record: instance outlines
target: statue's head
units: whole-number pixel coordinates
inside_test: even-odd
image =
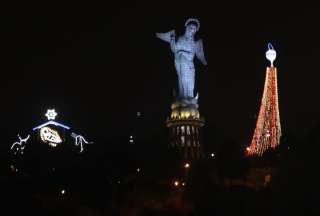
[[[193,38],[195,34],[199,29],[200,27],[200,23],[197,19],[191,18],[187,20],[185,24],[186,29],[185,30],[185,35],[189,38]]]

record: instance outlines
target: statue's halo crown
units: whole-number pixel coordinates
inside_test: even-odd
[[[197,32],[200,28],[200,23],[198,19],[193,18],[189,18],[185,23],[185,27],[187,27],[187,25],[191,22],[195,22],[197,25]]]

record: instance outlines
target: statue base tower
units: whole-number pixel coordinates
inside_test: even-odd
[[[190,99],[176,99],[171,105],[171,116],[167,119],[166,124],[169,129],[169,133],[170,145],[173,148],[177,148],[182,155],[185,160],[192,160],[201,158],[202,153],[201,140],[201,127],[203,127],[205,123],[203,118],[200,117],[200,113],[198,109],[198,103],[197,98],[198,97]]]

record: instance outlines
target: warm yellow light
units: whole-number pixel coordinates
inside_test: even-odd
[[[266,137],[270,137],[270,133],[268,133],[267,132]]]
[[[190,164],[189,163],[185,163],[184,167],[187,168],[191,167],[190,166]]]
[[[280,118],[279,109],[278,92],[277,79],[277,69],[272,66],[271,67],[267,67],[264,88],[260,108],[255,130],[252,139],[249,150],[248,151],[248,155],[257,154],[255,155],[261,156],[269,148],[274,148],[280,144],[281,130]]]
[[[249,152],[250,151],[250,147],[248,147],[245,149]]]
[[[174,186],[178,187],[179,185],[179,181],[174,181]]]
[[[50,143],[52,142],[48,143],[49,145],[53,147],[57,147],[57,144],[55,143]]]
[[[49,127],[44,127],[40,129],[40,137],[43,142],[48,142],[49,145],[53,147],[56,147],[58,143],[62,143],[62,139],[57,131]]]

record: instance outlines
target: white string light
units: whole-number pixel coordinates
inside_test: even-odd
[[[78,146],[80,145],[80,153],[84,150],[83,145],[86,144],[91,144],[94,142],[88,142],[84,137],[73,132],[72,132],[71,136],[75,139],[75,145]]]
[[[28,140],[30,137],[30,136],[29,134],[26,138],[22,139],[18,133],[18,135],[19,141],[13,143],[10,149],[12,150],[14,147],[15,146],[17,145],[21,147],[20,148],[22,151],[23,154],[23,151],[25,147],[26,146],[22,144],[26,144]]]
[[[56,111],[53,109],[48,109],[46,114],[44,115],[46,116],[48,120],[55,120],[55,119],[57,115]]]

